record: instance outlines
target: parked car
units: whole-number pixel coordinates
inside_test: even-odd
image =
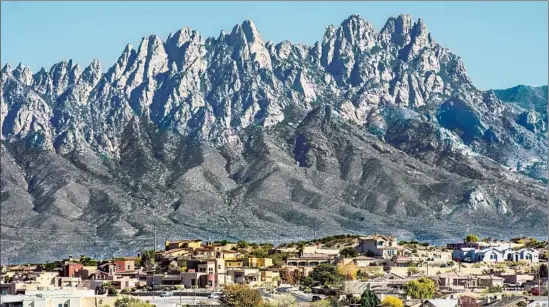
[[[220,293],[213,292],[207,297],[210,299],[220,299],[222,294]]]
[[[316,296],[316,295],[312,297],[312,302],[320,301],[321,299],[321,297],[320,296]]]
[[[170,292],[165,292],[160,295],[162,297],[171,297],[174,295]]]

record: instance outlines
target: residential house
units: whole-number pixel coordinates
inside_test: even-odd
[[[200,240],[180,240],[176,241],[167,241],[165,242],[166,250],[176,249],[183,248],[189,248],[194,249],[201,248],[202,246],[202,241]]]
[[[486,288],[491,287],[503,287],[505,279],[501,277],[492,275],[483,275],[479,276],[475,276],[477,277],[477,283],[478,287],[482,287]]]
[[[250,257],[248,258],[244,258],[243,261],[244,266],[249,267],[255,267],[264,268],[273,266],[273,262],[271,258],[260,258]]]
[[[359,257],[351,258],[339,258],[336,260],[337,264],[345,265],[351,263],[358,267],[369,267],[375,260],[376,259],[370,257],[364,256],[357,256]]]
[[[56,276],[54,280],[54,285],[61,288],[71,287],[75,287],[81,283],[81,278],[79,277],[72,277]]]
[[[237,244],[235,243],[229,243],[223,244],[220,242],[207,242],[206,245],[207,247],[211,247],[212,248],[216,251],[227,251],[231,250],[236,247],[237,247]]]
[[[115,272],[117,273],[133,271],[135,270],[135,264],[133,260],[115,260],[114,262],[115,268]]]
[[[369,282],[359,281],[344,281],[342,284],[342,292],[345,294],[357,295],[361,295],[365,291],[369,289]]]
[[[241,268],[245,266],[244,263],[244,259],[225,259],[225,267],[228,268]]]
[[[433,278],[440,288],[445,289],[465,289],[477,287],[477,278],[468,274],[464,274],[453,271],[453,272],[444,273],[435,275]]]
[[[476,261],[476,253],[478,249],[471,247],[465,247],[453,250],[452,254],[452,258],[454,261],[463,262],[467,262],[471,263]]]
[[[318,254],[336,256],[339,254],[340,250],[338,249],[327,249],[319,248],[318,246],[314,245],[310,245],[308,246],[304,246],[302,252],[302,254]]]
[[[503,278],[504,278],[504,283],[511,284],[519,284],[521,285],[526,282],[531,281],[535,279],[535,275],[533,274],[508,274],[506,275],[498,275]]]
[[[260,282],[260,278],[261,280],[259,269],[255,268],[232,268],[227,270],[227,274],[231,280],[235,283],[240,284],[246,284],[252,287],[257,286]]]
[[[398,245],[396,237],[376,234],[375,234],[359,238],[359,244],[357,248],[361,253],[367,256],[377,257],[381,257],[385,259],[389,259],[395,256],[404,255],[410,251]]]
[[[476,261],[493,262],[501,262],[505,260],[504,255],[505,251],[494,247],[489,247],[475,252],[476,256],[475,263]]]
[[[201,287],[218,287],[219,285],[217,270],[218,266],[224,272],[225,268],[220,260],[212,258],[210,259],[187,259],[187,272],[181,273],[182,282],[187,288],[188,286],[192,287],[196,286]]]
[[[276,269],[264,269],[260,270],[260,280],[262,285],[266,287],[275,287],[277,286],[279,281],[280,281],[280,275],[278,270]]]
[[[113,275],[116,273],[116,267],[114,263],[110,262],[105,262],[105,263],[98,265],[98,270],[102,272],[112,276]]]
[[[293,257],[287,258],[286,262],[286,266],[293,267],[315,267],[319,265],[324,263],[331,264],[335,261],[335,257],[326,255],[312,254],[305,254],[300,257]]]
[[[64,264],[61,276],[66,277],[74,277],[79,276],[79,271],[83,269],[83,265],[79,263],[68,263]]]
[[[538,263],[539,261],[539,254],[538,250],[531,248],[525,248],[517,250],[510,249],[506,249],[503,256],[504,260],[512,261],[516,262],[521,261],[525,261],[534,263]]]
[[[213,248],[209,247],[205,247],[207,248],[197,248],[193,250],[193,257],[196,258],[215,258],[218,252],[216,252]]]
[[[239,252],[231,250],[223,250],[221,251],[216,251],[216,255],[215,258],[228,259],[236,259],[239,254]]]
[[[481,250],[470,248],[463,248],[452,251],[452,257],[455,261],[468,262],[475,262],[482,261],[486,262],[521,261],[527,261],[535,263],[539,262],[539,253],[536,249],[527,248],[515,250],[509,248],[505,249],[494,247],[489,247]]]
[[[156,260],[166,259],[170,258],[170,259],[175,257],[186,256],[192,253],[193,249],[191,248],[175,248],[177,249],[173,249],[157,252],[155,256]]]
[[[371,265],[371,264],[374,260],[375,259],[370,257],[364,256],[359,256],[352,259],[352,260],[355,266],[360,267],[367,267]]]
[[[117,298],[116,297],[96,296],[93,290],[85,289],[63,289],[61,290],[35,291],[29,291],[29,293],[24,295],[7,295],[1,297],[1,307],[8,307],[17,306],[26,307],[79,307],[101,307],[109,305],[112,306]]]

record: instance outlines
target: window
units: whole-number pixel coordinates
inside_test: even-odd
[[[63,307],[63,304],[58,304],[58,307]]]
[[[130,270],[130,265],[128,263],[127,268],[127,270]]]
[[[121,270],[121,265],[116,266],[118,267],[118,270]]]
[[[525,257],[525,259],[529,260],[533,259],[532,258],[530,254],[526,254]]]
[[[221,265],[218,265],[218,270],[221,270]]]
[[[491,254],[490,257],[490,259],[497,259],[496,255],[495,254]]]
[[[383,246],[383,241],[377,241],[377,245],[379,246]]]

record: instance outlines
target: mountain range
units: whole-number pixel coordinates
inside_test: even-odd
[[[547,87],[521,86],[508,89],[483,91],[474,86],[460,57],[436,42],[422,20],[404,14],[389,19],[380,31],[356,14],[336,26],[327,27],[322,40],[311,46],[265,41],[253,22],[247,20],[215,38],[206,38],[193,29],[183,28],[162,40],[157,36],[144,37],[137,48],[127,45],[115,64],[104,70],[97,59],[82,69],[70,59],[33,73],[23,65],[2,67],[1,124],[1,217],[2,261],[48,261],[70,253],[106,257],[136,252],[167,239],[194,238],[281,242],[330,234],[384,232],[403,238],[457,240],[470,232],[485,236],[547,236]]]

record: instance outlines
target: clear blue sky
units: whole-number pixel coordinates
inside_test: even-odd
[[[321,39],[326,26],[330,24],[338,25],[353,12],[372,22],[378,32],[388,18],[404,12],[423,19],[436,40],[462,57],[473,82],[481,89],[510,87],[518,84],[535,85],[546,85],[548,78],[548,2],[307,2],[134,2],[7,2],[1,1],[1,62],[15,64],[21,62],[36,71],[42,66],[49,67],[56,62],[71,58],[84,67],[95,57],[102,62],[104,69],[114,63],[128,42],[137,46],[142,37],[155,33],[165,40],[169,33],[188,25],[206,36],[218,36],[220,30],[230,31],[234,25],[248,19],[254,20],[265,40],[277,42],[287,39],[295,43],[311,44]]]

